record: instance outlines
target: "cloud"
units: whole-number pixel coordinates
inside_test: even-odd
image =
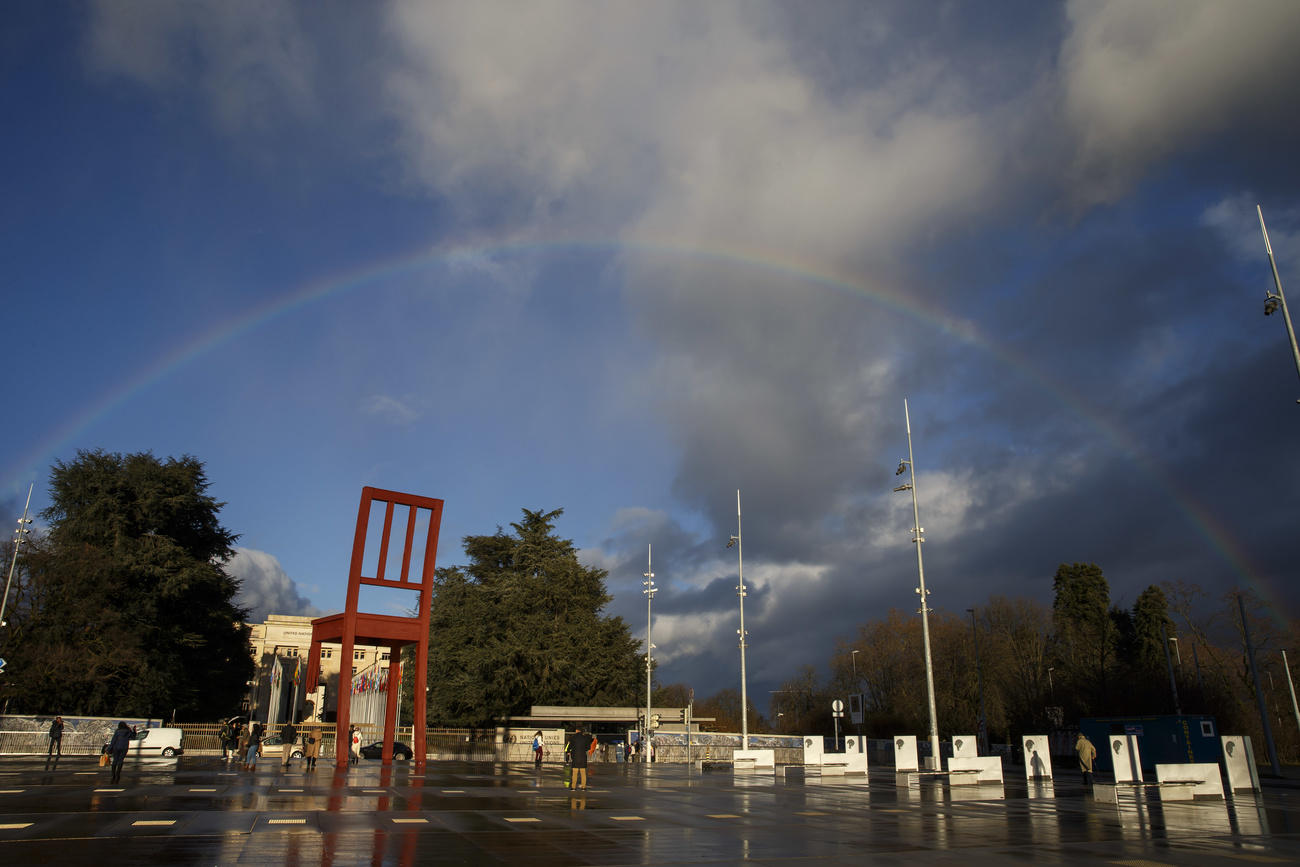
[[[1060,60],[1065,118],[1078,140],[1074,193],[1083,205],[1112,202],[1129,190],[1150,164],[1168,154],[1198,145],[1207,136],[1257,122],[1288,101],[1293,82],[1300,73],[1300,58],[1294,50],[1295,35],[1300,32],[1300,6],[1289,0],[1257,0],[1244,5],[1198,0],[1131,3],[1120,0],[1077,0],[1066,5],[1070,31],[1063,45]]]
[[[362,410],[366,414],[374,416],[388,423],[396,425],[408,425],[420,417],[418,412],[402,401],[387,395],[371,395],[363,401]]]
[[[88,56],[93,67],[162,91],[198,91],[219,129],[232,134],[262,133],[283,124],[285,115],[301,120],[313,116],[318,108],[316,51],[299,17],[299,6],[287,0],[198,0],[180,5],[162,0],[144,0],[125,4],[104,0],[94,0],[88,31]]]
[[[236,548],[234,554],[226,564],[226,570],[242,582],[235,603],[249,609],[249,622],[263,622],[271,614],[318,616],[324,613],[299,593],[298,585],[286,573],[277,558],[267,552],[244,548]]]

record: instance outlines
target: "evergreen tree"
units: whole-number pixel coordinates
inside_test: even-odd
[[[51,470],[51,505],[41,514],[49,523],[48,537],[25,560],[26,604],[13,635],[11,685],[16,706],[31,712],[214,718],[237,707],[253,669],[243,611],[233,603],[239,584],[222,568],[236,537],[219,524],[220,504],[207,494],[208,483],[201,462],[190,456],[162,461],[147,453],[124,455],[82,451],[72,463],[57,462]]]
[[[512,524],[513,535],[499,529],[491,536],[469,536],[464,539],[467,566],[439,569],[431,611],[429,667],[429,720],[444,725],[486,725],[513,715],[525,715],[532,705],[637,705],[638,688],[644,685],[640,645],[622,618],[600,615],[610,599],[605,590],[606,571],[581,565],[572,542],[554,535],[554,521],[563,511],[524,511],[522,521]]]
[[[1115,662],[1118,632],[1110,611],[1109,586],[1101,569],[1094,564],[1060,564],[1054,578],[1053,639],[1058,671],[1064,675],[1066,694],[1057,687],[1058,702],[1067,708],[1067,716],[1087,715],[1106,712],[1109,708],[1111,675]]]

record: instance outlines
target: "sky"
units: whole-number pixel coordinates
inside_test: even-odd
[[[1262,206],[1284,288],[1300,276],[1299,4],[1291,1],[900,2],[303,2],[252,0],[8,3],[0,35],[0,272],[7,397],[0,434],[0,515],[46,507],[49,465],[90,449],[200,458],[240,549],[229,565],[254,616],[341,611],[357,504],[366,484],[445,500],[438,565],[465,563],[461,539],[509,527],[524,510],[564,509],[556,527],[590,565],[608,570],[609,608],[643,638],[648,548],[658,590],[653,609],[658,680],[710,693],[738,685],[737,490],[741,501],[749,696],[757,703],[805,663],[824,671],[836,643],[893,608],[916,612],[912,501],[894,472],[907,453],[906,399],[931,607],[958,615],[998,594],[1050,602],[1058,563],[1097,562],[1123,607],[1153,582],[1193,582],[1213,599],[1235,587],[1254,591],[1279,624],[1298,616],[1296,504],[1300,382],[1281,317],[1261,315],[1272,280],[1255,206]]]

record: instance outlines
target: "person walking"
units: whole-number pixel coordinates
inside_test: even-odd
[[[535,767],[540,768],[543,762],[544,748],[544,739],[541,731],[539,730],[535,733],[532,744],[534,756],[534,761]]]
[[[319,730],[312,729],[304,732],[304,757],[306,766],[306,770],[311,771],[315,770],[316,763],[320,750],[320,742],[321,736]]]
[[[111,781],[115,784],[120,781],[122,766],[129,748],[132,732],[124,721],[119,723],[109,743],[109,751],[111,759]]]
[[[283,767],[288,769],[297,737],[297,730],[293,725],[291,721],[287,721],[282,727],[279,734],[281,739],[283,755]]]
[[[570,740],[572,751],[571,757],[572,769],[572,779],[571,788],[585,790],[587,786],[587,776],[588,758],[595,751],[597,740],[584,731],[582,726],[578,726]]]
[[[362,738],[360,730],[353,724],[349,729],[349,765],[360,763],[361,755]]]
[[[1093,763],[1097,755],[1095,747],[1092,743],[1081,731],[1077,736],[1075,748],[1085,785],[1091,785],[1093,781]]]
[[[221,746],[223,761],[229,760],[231,750],[235,745],[234,729],[229,719],[221,725],[218,735]]]
[[[243,764],[243,770],[251,771],[255,771],[256,762],[261,750],[262,729],[260,723],[252,722],[249,727],[248,743]]]
[[[61,744],[64,728],[64,722],[61,716],[56,716],[49,729],[48,734],[50,742],[47,757],[54,755],[61,757]]]

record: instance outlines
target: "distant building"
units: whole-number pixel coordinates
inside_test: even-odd
[[[271,725],[288,719],[292,707],[294,721],[316,719],[332,723],[342,661],[339,657],[341,647],[328,645],[321,648],[319,689],[309,695],[304,688],[312,637],[311,616],[270,615],[264,623],[248,624],[255,668],[254,680],[250,682],[244,711],[251,718]],[[387,647],[355,645],[345,682],[351,683],[351,677],[378,662],[388,663],[390,651]],[[295,673],[300,682],[295,684]]]

